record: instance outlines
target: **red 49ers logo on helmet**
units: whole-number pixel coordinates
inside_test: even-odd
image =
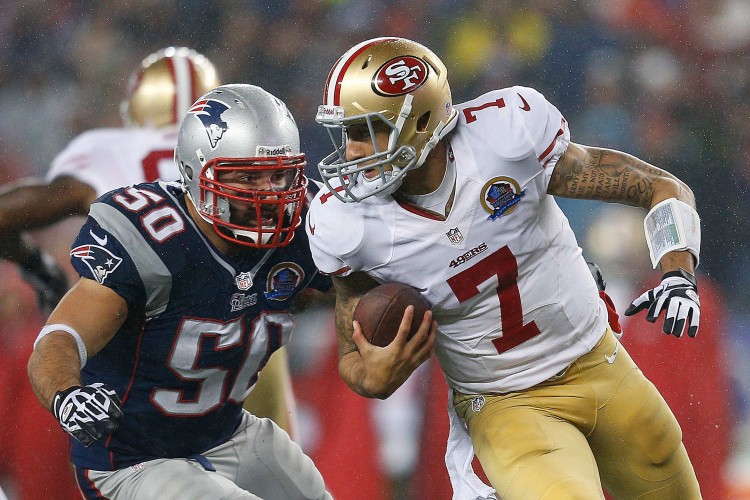
[[[375,92],[382,96],[397,96],[409,93],[421,87],[427,79],[429,70],[427,64],[420,59],[412,56],[401,56],[392,59],[383,64],[374,75],[372,82],[372,87]]]

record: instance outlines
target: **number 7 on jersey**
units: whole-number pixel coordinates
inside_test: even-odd
[[[518,269],[515,257],[506,245],[480,261],[447,280],[447,282],[457,299],[462,303],[474,297],[481,292],[477,286],[496,275],[498,283],[496,290],[500,304],[501,316],[501,324],[503,336],[492,341],[499,354],[519,345],[540,333],[539,329],[534,321],[523,325],[523,313],[519,290],[517,282],[518,276]]]

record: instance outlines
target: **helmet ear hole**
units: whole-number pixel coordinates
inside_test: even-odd
[[[420,116],[417,121],[416,128],[417,133],[423,133],[427,131],[430,120],[430,115],[432,114],[428,111]]]
[[[186,179],[189,181],[193,181],[193,170],[190,166],[183,163],[183,167]]]

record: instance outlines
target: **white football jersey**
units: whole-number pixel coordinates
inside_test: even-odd
[[[173,127],[155,129],[149,128],[102,128],[85,132],[73,139],[63,151],[54,159],[46,176],[47,182],[61,176],[72,176],[95,189],[98,197],[116,188],[156,180],[172,181],[179,179],[179,172],[174,160],[174,149],[177,143],[178,129]]]
[[[493,91],[458,106],[459,122],[449,136],[449,161],[456,161],[457,177],[453,207],[445,222],[388,197],[372,196],[358,203],[342,203],[325,188],[316,196],[309,211],[307,229],[315,262],[322,272],[338,275],[361,270],[380,282],[402,282],[418,288],[431,305],[438,328],[436,354],[451,387],[467,394],[508,392],[528,388],[555,375],[593,347],[606,330],[607,313],[569,223],[547,189],[552,169],[569,144],[569,131],[561,113],[538,92],[522,86]],[[420,175],[417,169],[407,175]]]

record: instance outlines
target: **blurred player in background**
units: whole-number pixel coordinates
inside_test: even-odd
[[[236,84],[218,87],[198,98],[182,122],[175,154],[182,182],[143,183],[113,191],[95,201],[71,251],[72,262],[81,277],[53,311],[37,339],[29,364],[29,378],[43,407],[50,409],[72,439],[72,456],[80,488],[86,498],[137,499],[272,498],[299,499],[329,498],[322,476],[296,443],[272,421],[254,416],[241,407],[271,355],[289,340],[294,322],[289,310],[296,295],[309,288],[327,291],[331,280],[317,274],[301,224],[307,199],[306,164],[295,121],[283,102],[257,86]]]
[[[316,119],[330,130],[336,150],[318,165],[326,186],[312,202],[306,227],[319,270],[334,276],[340,376],[356,392],[367,397],[387,398],[435,351],[452,392],[451,431],[446,459],[456,498],[502,498],[506,500],[553,498],[602,498],[602,485],[618,498],[700,499],[699,486],[681,438],[680,426],[656,388],[641,373],[612,331],[606,307],[567,220],[552,196],[592,199],[644,207],[652,264],[664,273],[661,283],[635,300],[626,315],[648,308],[647,320],[654,322],[664,312],[663,332],[677,336],[697,334],[700,308],[693,274],[699,255],[700,229],[692,191],[674,176],[625,153],[571,143],[567,120],[538,92],[525,86],[496,90],[454,107],[444,65],[432,51],[410,40],[386,37],[365,41],[348,50],[331,69]],[[420,289],[434,309],[424,315],[419,331],[407,341],[412,310],[408,308],[395,340],[384,349],[368,344],[352,315],[360,296],[380,282],[404,282]],[[474,451],[495,491],[478,481],[470,466]]]
[[[66,273],[48,253],[24,236],[25,231],[40,229],[72,216],[85,216],[94,200],[115,188],[163,179],[175,180],[180,177],[174,159],[179,123],[190,106],[199,96],[220,84],[220,77],[215,67],[206,57],[187,47],[167,47],[146,57],[130,78],[127,94],[120,107],[125,127],[95,129],[80,134],[55,158],[45,179],[23,179],[0,188],[0,258],[18,263],[24,279],[34,287],[40,308],[47,315],[69,288]],[[295,426],[294,401],[286,358],[286,349],[280,349],[271,359],[258,386],[246,403],[254,415],[271,418],[294,436]],[[24,445],[11,455],[18,462],[26,454],[35,454],[39,451]],[[55,424],[45,413],[40,413],[38,425],[45,429]],[[41,481],[23,481],[23,489],[42,487]],[[31,342],[30,338],[18,358],[28,359]],[[23,432],[32,432],[34,419],[29,415]],[[25,362],[17,365],[19,375],[25,379]]]
[[[93,129],[78,136],[54,159],[45,180],[26,179],[4,186],[0,201],[0,257],[16,262],[23,270],[23,275],[37,291],[41,308],[47,315],[68,289],[65,274],[49,255],[23,238],[23,232],[44,227],[70,216],[85,216],[92,202],[101,195],[118,187],[159,179],[176,180],[177,172],[173,159],[178,124],[190,105],[202,94],[221,83],[212,62],[194,51],[183,47],[170,47],[148,56],[131,77],[127,97],[122,103],[121,110],[126,127]]]

